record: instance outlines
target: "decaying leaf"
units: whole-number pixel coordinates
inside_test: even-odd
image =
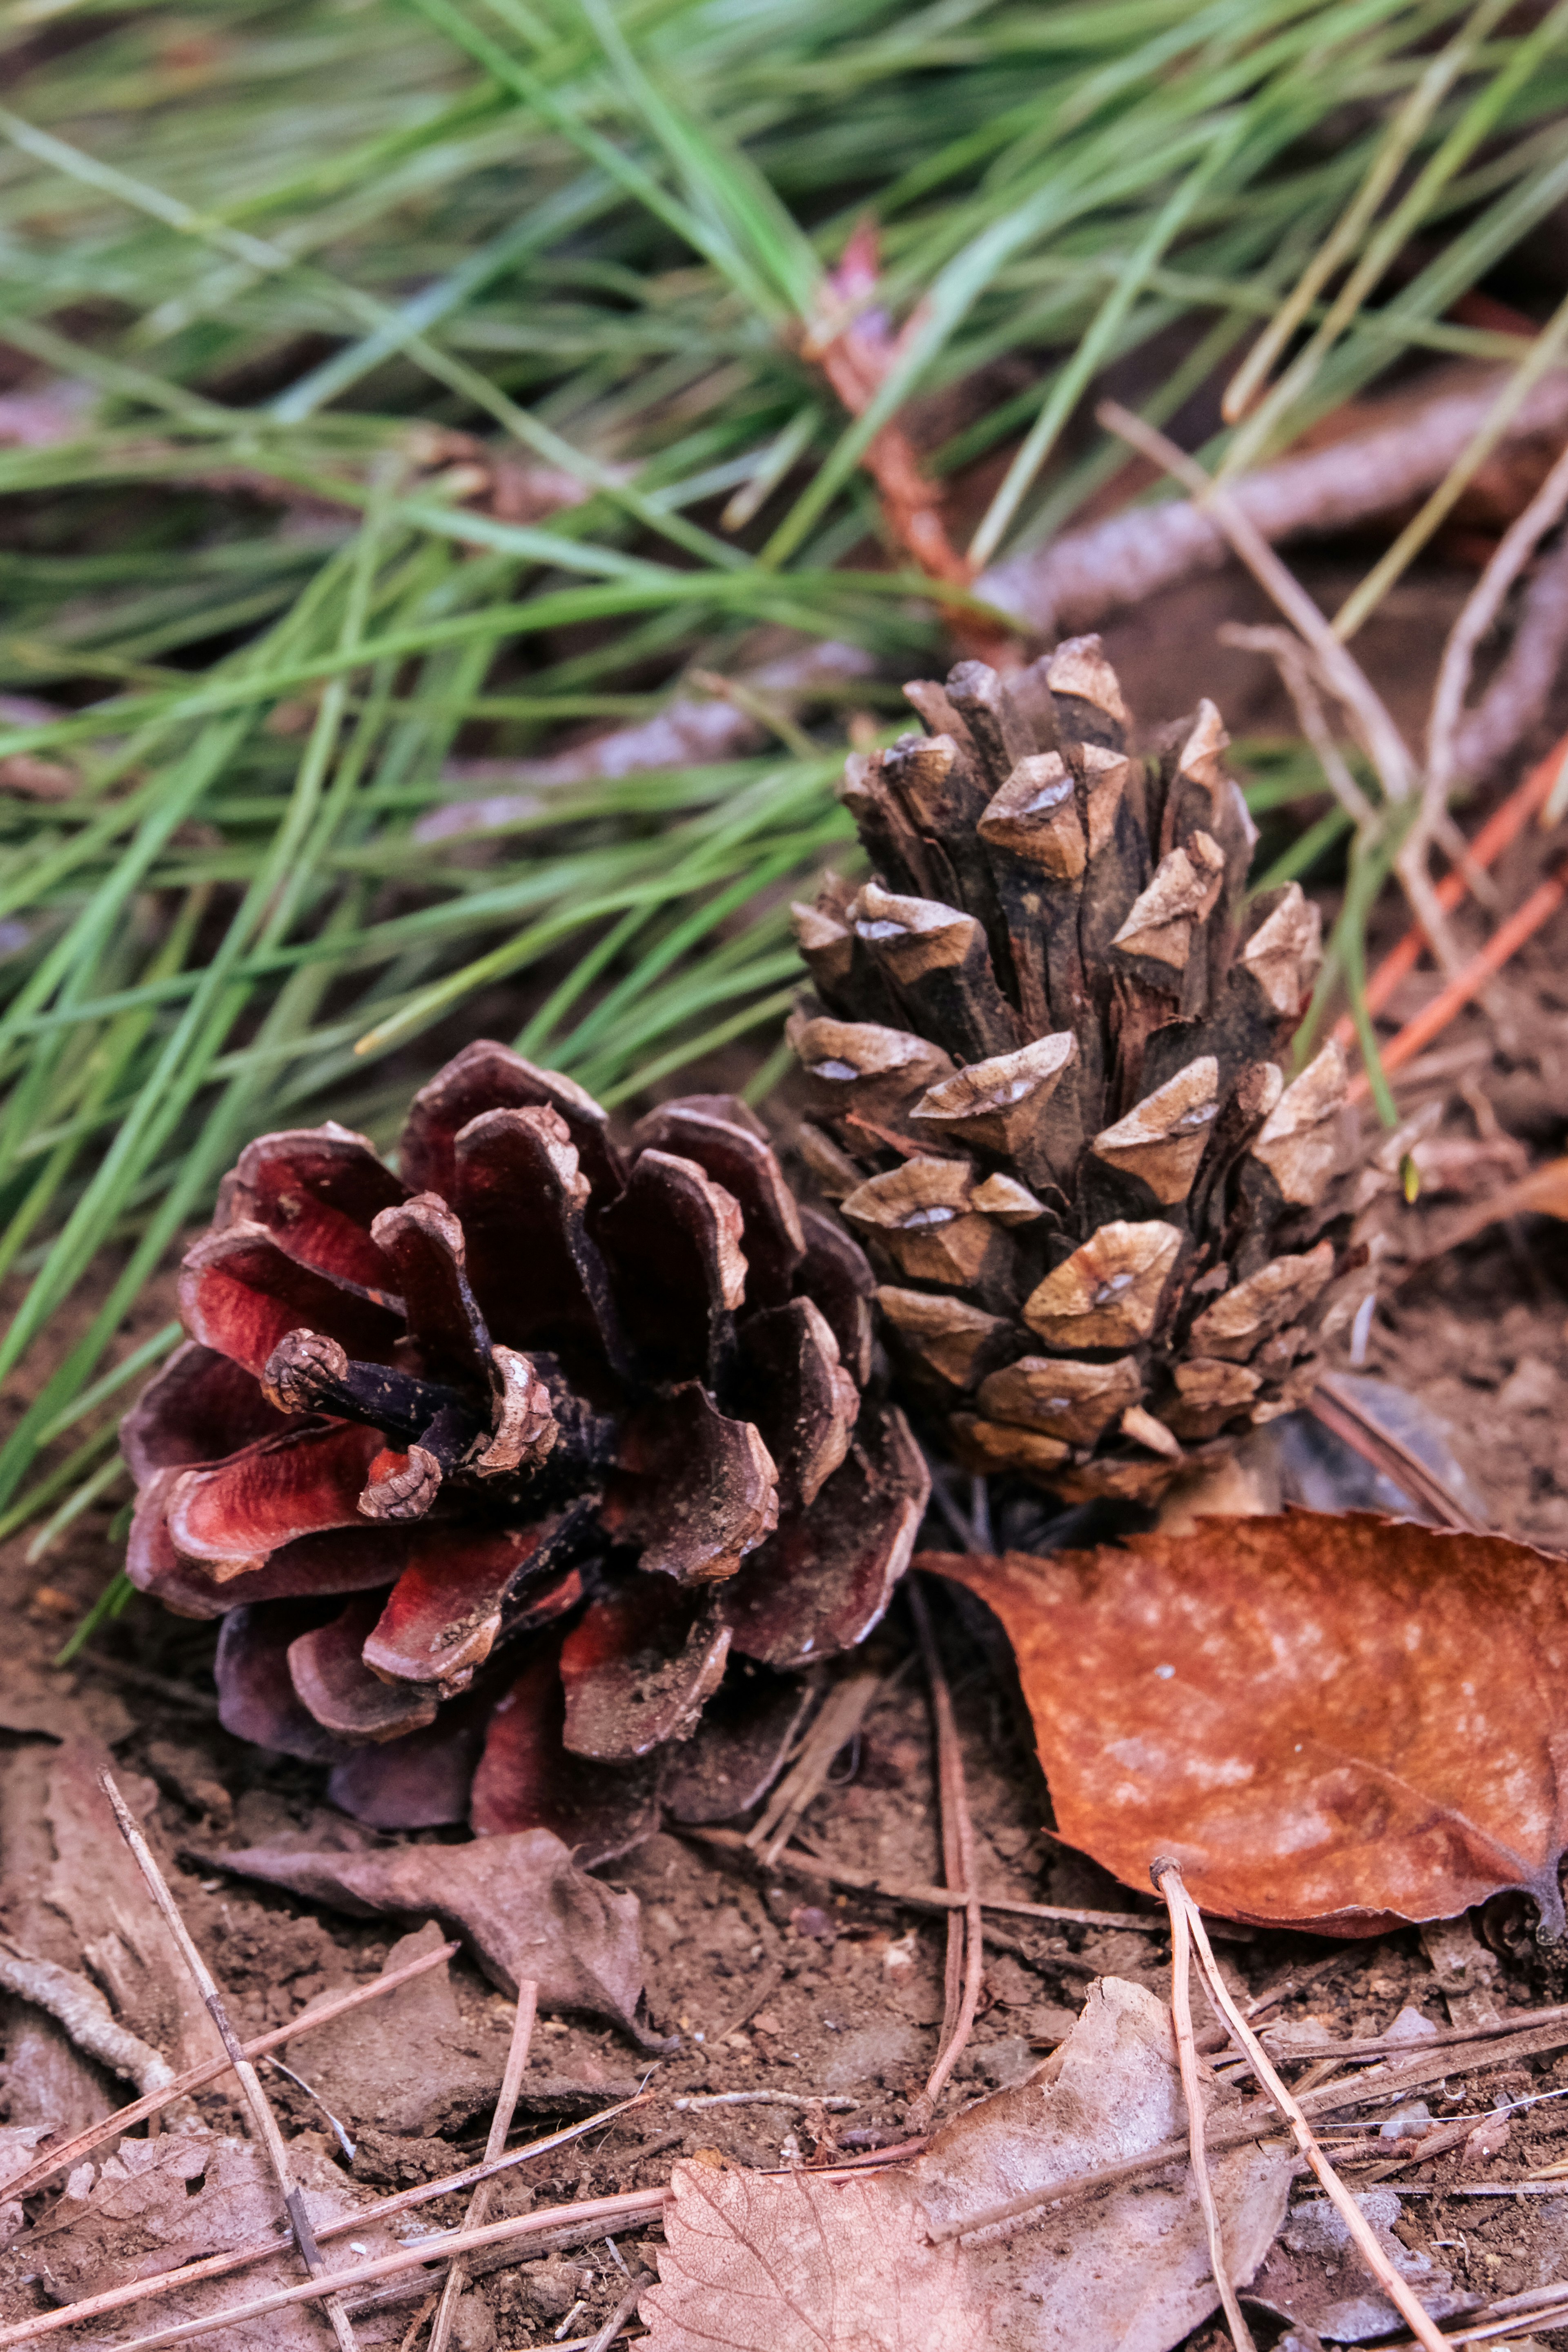
[[[194,2260],[277,2238],[280,2252],[246,2273],[254,2293],[290,2284],[300,2275],[265,2151],[250,2141],[198,2133],[124,2141],[98,2166],[86,2161],[73,2172],[58,2206],[27,2242],[30,2258],[52,2299],[68,2304],[133,2278],[151,2278]],[[369,2194],[350,2185],[327,2156],[296,2143],[291,2159],[313,2228],[353,2213]],[[318,2317],[298,2306],[272,2314],[245,2336],[260,2352],[318,2352],[325,2338]],[[160,2323],[172,2324],[219,2310],[235,2297],[232,2281],[220,2280],[180,2289],[157,2305]],[[390,2228],[371,2222],[359,2241],[372,2255],[393,2252],[397,2242]],[[361,2335],[366,2345],[385,2339],[374,2322]]]
[[[1292,1512],[1274,1517],[1204,1519],[1191,1535],[1140,1534],[1120,1546],[1048,1558],[925,1555],[920,1564],[961,1581],[997,1612],[1013,1644],[1062,1836],[1136,1886],[1161,1853],[1178,1859],[1190,1891],[1205,1908],[1240,1920],[1361,1937],[1399,1921],[1449,1917],[1506,1888],[1533,1895],[1546,1938],[1564,1932],[1556,1864],[1568,1842],[1568,1792],[1561,1764],[1568,1740],[1568,1563],[1500,1537],[1444,1530],[1375,1517]]]
[[[431,1918],[465,1938],[485,1971],[510,1995],[526,1978],[538,1983],[541,2009],[579,2011],[605,2017],[643,2041],[646,2037],[633,2020],[644,1981],[637,1897],[605,1885],[579,1868],[560,1839],[538,1829],[482,1838],[462,1846],[415,1845],[367,1851],[292,1853],[265,1846],[213,1856],[217,1865],[363,1917],[385,1913]]]
[[[1096,1984],[1067,2042],[1025,2082],[977,2103],[937,2131],[926,2153],[903,2173],[875,2176],[763,2175],[681,2164],[675,2168],[658,2284],[642,2302],[655,2352],[949,2352],[955,2344],[992,2352],[1165,2352],[1218,2305],[1191,2176],[1170,2185],[1118,2188],[1055,2213],[1047,2207],[971,2238],[939,2237],[967,2215],[1145,2150],[1185,2128],[1168,2013],[1146,1989],[1108,1978]],[[1284,2216],[1291,2160],[1247,2147],[1216,2159],[1213,2168],[1229,2260],[1239,2280],[1251,2278]]]

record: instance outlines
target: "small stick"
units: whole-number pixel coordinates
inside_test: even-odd
[[[232,2026],[220,1991],[187,1929],[156,1862],[110,1772],[100,1771],[98,1780],[155,1905],[170,1932],[219,2034],[251,2112],[258,2136],[275,2176],[299,2252],[312,2281],[321,2276],[324,2267],[300,2189],[295,2181],[278,2122],[253,2064],[246,2058]],[[358,2352],[357,2337],[335,2292],[327,2290],[325,2310],[341,2352]]]
[[[1383,2250],[1360,2207],[1322,2153],[1305,2114],[1283,2081],[1225,1984],[1196,1907],[1185,1892],[1179,1868],[1173,1863],[1163,1866],[1162,1877],[1174,1882],[1171,1896],[1185,1911],[1197,1959],[1210,1998],[1240,2049],[1251,2062],[1254,2074],[1288,2124],[1298,2147],[1345,2223],[1375,2282],[1398,2309],[1426,2352],[1442,2352],[1446,2339]]]
[[[1568,753],[1568,737],[1564,737],[1489,817],[1468,847],[1471,865],[1488,870],[1543,808]],[[1417,965],[1426,943],[1419,925],[1412,925],[1369,978],[1364,993],[1367,1011],[1374,1016],[1389,1001],[1400,982]],[[1469,887],[1466,874],[1456,868],[1436,885],[1436,898],[1447,912],[1462,905]],[[1331,1032],[1335,1040],[1345,1047],[1354,1044],[1356,1034],[1354,1021],[1347,1013]]]
[[[174,2077],[164,2087],[151,2092],[44,2155],[6,2188],[6,2197],[20,2200],[110,2138],[122,2137],[134,2124],[230,2072],[231,2061],[226,2053],[220,2058],[205,2061]],[[252,2061],[288,2042],[363,2006],[452,1958],[461,1948],[457,1942],[450,1942],[368,1983],[338,1995],[316,2010],[242,2045],[244,2057]]]
[[[519,1982],[516,2015],[502,2080],[487,2139],[484,2161],[493,2165],[503,2153],[530,2050],[537,2010],[538,1986],[535,1980],[524,1979]],[[444,2352],[457,2316],[458,2305],[467,2282],[467,2266],[459,2257],[450,2265],[432,2326],[428,2352]],[[484,2221],[493,2190],[489,2179],[479,2183],[472,2194],[462,2227],[475,2229]]]
[[[58,2307],[0,2331],[0,2347],[24,2343],[131,2305],[236,2272],[279,2252],[279,2243],[259,2242],[207,2257],[181,2268],[127,2282],[70,2305]],[[647,2100],[649,2094],[644,2093],[510,2152],[489,2165],[478,2163],[455,2174],[418,2185],[368,2204],[321,2226],[317,2234],[318,2244],[383,2223],[408,2210],[466,2189],[582,2137]]]
[[[796,1847],[785,1847],[773,1857],[771,1870],[845,1887],[914,1909],[941,1911],[966,1908],[970,1896],[954,1888],[888,1880],[882,1875],[825,1861]],[[1050,1922],[1135,1930],[1154,1935],[1165,1934],[1167,1924],[1163,1915],[1107,1912],[1079,1907],[1052,1906],[980,1896],[981,1910]],[[678,1824],[680,1834],[726,1851],[747,1853],[747,1838],[737,1831]]]
[[[1211,2268],[1237,2352],[1255,2352],[1254,2343],[1229,2273],[1205,2147],[1206,2114],[1194,2045],[1190,1995],[1191,1934],[1179,1870],[1173,1862],[1158,1858],[1150,1869],[1153,1885],[1166,1902],[1172,1930],[1173,1969],[1171,2007],[1180,2074],[1189,2118],[1189,2148],[1194,2184],[1208,2238]],[[1174,1885],[1167,1889],[1166,1879],[1173,1879]]]
[[[954,1890],[964,1896],[964,1913],[950,1912],[947,1965],[947,2008],[938,2058],[925,2087],[923,2101],[933,2105],[970,2037],[977,2010],[984,1964],[983,1919],[977,1888],[973,1827],[966,1794],[963,1758],[951,1696],[931,1630],[924,1594],[911,1579],[910,1599],[929,1684],[937,1738],[944,1874]]]
[[[828,2111],[847,2113],[858,2109],[859,2102],[847,2096],[837,2095],[817,2099],[812,2095],[769,2089],[735,2091],[701,2095],[685,2095],[676,2097],[672,2103],[677,2111],[745,2105],[783,2105],[802,2107],[819,2105]]]
[[[639,2269],[632,2277],[619,2303],[587,2347],[587,2352],[608,2352],[608,2347],[628,2318],[634,2315],[643,2291],[654,2283],[653,2273]]]
[[[1502,923],[1482,950],[1462,965],[1437,995],[1383,1048],[1381,1058],[1385,1075],[1416,1055],[1439,1034],[1568,898],[1568,868],[1559,867]],[[1365,1097],[1371,1088],[1363,1072],[1352,1080],[1347,1099],[1353,1102]]]

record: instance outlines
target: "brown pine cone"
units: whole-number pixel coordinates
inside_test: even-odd
[[[901,1414],[862,1395],[871,1368],[870,1276],[859,1250],[825,1213],[795,1204],[758,1120],[737,1100],[700,1096],[662,1105],[618,1148],[601,1108],[572,1082],[484,1042],[462,1052],[414,1099],[395,1175],[363,1138],[335,1125],[261,1138],[226,1180],[214,1224],[185,1258],[180,1300],[189,1338],[126,1419],[124,1448],[140,1489],[128,1572],[180,1612],[224,1618],[216,1672],[226,1727],[275,1750],[334,1764],[334,1801],[375,1825],[553,1829],[589,1860],[621,1853],[657,1826],[661,1804],[693,1821],[736,1811],[768,1783],[800,1709],[795,1669],[858,1643],[877,1622],[910,1555],[929,1486]]]
[[[1318,912],[1297,886],[1245,898],[1255,830],[1222,759],[1228,739],[1210,702],[1132,755],[1131,721],[1098,637],[1083,637],[1006,679],[976,661],[905,690],[932,732],[849,761],[842,791],[877,876],[857,892],[830,877],[815,907],[795,908],[797,934],[821,1003],[795,1013],[790,1032],[816,1098],[801,1147],[816,1180],[874,1259],[882,1323],[906,1388],[970,1469],[1017,1472],[1070,1499],[1155,1497],[1180,1470],[1300,1401],[1311,1382],[1311,1317],[1336,1264],[1311,1219],[1339,1155],[1346,1070],[1331,1045],[1289,1083],[1280,1064],[1321,960]]]

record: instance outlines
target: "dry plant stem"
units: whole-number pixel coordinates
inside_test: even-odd
[[[186,2096],[231,2071],[227,2054],[173,2076],[167,2084],[146,2095],[46,2154],[7,2188],[7,2196],[20,2200],[110,2139],[124,2136],[133,2126],[175,2100]],[[461,1947],[453,1941],[364,1986],[338,1996],[316,2011],[242,2045],[245,2058],[254,2061],[289,2041],[369,2003],[454,1957]]]
[[[1494,813],[1468,845],[1470,865],[1482,869],[1489,868],[1543,807],[1568,753],[1568,737],[1563,737]],[[1392,949],[1368,981],[1364,996],[1369,1013],[1375,1015],[1388,1002],[1400,982],[1418,963],[1426,943],[1420,927],[1412,927]],[[1437,898],[1447,911],[1462,905],[1468,887],[1467,875],[1458,870],[1445,877],[1436,886]],[[1356,1034],[1354,1022],[1347,1014],[1336,1024],[1332,1036],[1343,1046],[1352,1045]]]
[[[279,2252],[279,2241],[243,2247],[142,2279],[132,2280],[0,2331],[0,2347],[25,2343],[130,2305],[238,2271]],[[416,2186],[372,2203],[323,2225],[318,2233],[318,2244],[384,2223],[406,2210],[472,2187],[481,2181],[583,2137],[645,2102],[647,2094],[641,2094],[498,2158],[493,2164],[479,2163],[453,2175]]]
[[[227,2053],[276,2179],[302,2262],[312,2279],[321,2276],[323,2265],[300,2189],[296,2183],[278,2122],[253,2065],[244,2055],[217,1986],[188,1931],[155,1860],[111,1776],[106,1770],[99,1775],[100,1785],[156,1906],[168,1927]],[[325,2311],[341,2352],[357,2352],[357,2337],[335,2294],[328,2294]]]
[[[527,2066],[537,2010],[538,1984],[526,1979],[519,1983],[516,2015],[503,2076],[487,2138],[484,2162],[493,2164],[503,2154],[524,2072]],[[457,2317],[458,2306],[467,2281],[467,2266],[458,2259],[451,2263],[432,2326],[428,2352],[444,2352]],[[465,2229],[474,2229],[484,2221],[491,2196],[491,2183],[486,2179],[474,2189],[463,2224]]]
[[[793,1768],[777,1787],[759,1820],[745,1835],[742,1843],[756,1851],[764,1868],[772,1868],[804,1811],[820,1792],[835,1758],[858,1732],[882,1683],[876,1674],[858,1673],[847,1675],[833,1686],[807,1733]]]
[[[1343,2220],[1373,2279],[1405,2318],[1426,2352],[1443,2352],[1445,2338],[1384,2252],[1369,2222],[1324,2156],[1303,2111],[1279,2074],[1223,1981],[1195,1905],[1186,1894],[1179,1869],[1173,1864],[1163,1866],[1163,1880],[1171,1883],[1167,1901],[1184,1907],[1208,1996],[1264,2088],[1288,2123],[1298,2147]]]
[[[1253,2352],[1253,2333],[1246,2323],[1225,2255],[1225,2240],[1220,2232],[1220,2210],[1213,2200],[1213,2181],[1208,2174],[1208,2151],[1203,2138],[1209,2120],[1199,2073],[1199,2058],[1192,2033],[1192,1938],[1183,1891],[1183,1875],[1173,1863],[1160,1861],[1149,1871],[1158,1895],[1163,1896],[1171,1921],[1171,2023],[1175,2031],[1175,2057],[1187,2105],[1187,2143],[1192,2150],[1192,2181],[1208,2237],[1208,2262],[1237,2352]],[[1166,1889],[1166,1876],[1173,1880],[1173,1889]]]
[[[983,1919],[977,1888],[973,1824],[967,1800],[961,1746],[948,1687],[931,1631],[925,1597],[916,1581],[910,1580],[910,1600],[930,1687],[938,1748],[940,1800],[945,1874],[953,1889],[966,1896],[962,1921],[956,1910],[949,1916],[947,2007],[939,2057],[925,2087],[924,2099],[935,2104],[970,2036],[977,2011],[984,1964]]]
[[[639,2269],[633,2275],[619,2303],[588,2346],[587,2352],[605,2352],[626,2322],[634,2315],[643,2291],[654,2283],[652,2273]]]
[[[770,1865],[773,1870],[873,1895],[912,1909],[942,1911],[966,1908],[969,1895],[954,1889],[919,1884],[906,1884],[830,1862],[793,1847],[777,1852]],[[1165,1933],[1165,1919],[1154,1914],[1113,1913],[1079,1907],[1048,1906],[980,1896],[980,1910],[1050,1922],[1134,1930],[1157,1936]],[[728,1852],[747,1853],[748,1840],[741,1832],[680,1825],[680,1834]]]
[[[1381,1057],[1385,1076],[1421,1052],[1485,987],[1518,950],[1552,917],[1568,896],[1568,868],[1561,867],[1548,877],[1495,933],[1479,952],[1461,966],[1447,985],[1383,1050]],[[1354,1103],[1371,1092],[1363,1073],[1352,1079],[1347,1099]]]
[[[1152,1883],[1166,1903],[1171,1924],[1173,1963],[1171,2010],[1181,2079],[1189,2119],[1189,2144],[1194,2185],[1207,2235],[1211,2267],[1227,2325],[1238,2352],[1254,2352],[1253,2340],[1230,2277],[1205,2148],[1206,2111],[1194,2043],[1190,1993],[1191,1932],[1179,1870],[1172,1861],[1157,1860],[1150,1870]]]

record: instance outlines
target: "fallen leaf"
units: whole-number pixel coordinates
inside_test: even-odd
[[[654,2352],[947,2352],[956,2342],[986,2352],[1164,2352],[1217,2307],[1205,2231],[1190,2173],[1169,2184],[1139,2182],[1055,2211],[1046,2205],[973,2237],[939,2239],[933,2232],[1001,2203],[1150,2148],[1186,2128],[1169,2017],[1145,1989],[1107,1978],[1097,1982],[1066,2044],[1025,2081],[972,2105],[935,2133],[924,2156],[898,2174],[833,2176],[674,2168],[658,2284],[642,2300]],[[1243,2282],[1258,2268],[1283,2218],[1292,2159],[1247,2147],[1215,2159],[1212,2168],[1230,2264]]]
[[[1402,2329],[1401,2315],[1370,2279],[1351,2244],[1347,2223],[1327,2199],[1315,2198],[1298,2205],[1249,2287],[1248,2299],[1336,2343],[1361,2344]],[[1430,2315],[1437,2320],[1476,2308],[1480,2299],[1455,2290],[1452,2276],[1422,2251],[1405,2246],[1393,2231],[1402,2213],[1396,2191],[1376,2188],[1356,2195],[1356,2203],[1371,2225],[1381,2247]]]
[[[1189,1890],[1205,1908],[1237,1920],[1363,1937],[1397,1922],[1450,1917],[1507,1888],[1534,1895],[1545,1940],[1565,1930],[1556,1865],[1568,1842],[1568,1563],[1507,1539],[1355,1515],[1290,1514],[1205,1519],[1192,1535],[1133,1535],[1121,1546],[1044,1558],[925,1555],[917,1564],[966,1585],[1001,1618],[1015,1652],[1061,1836],[1136,1887],[1161,1853],[1179,1860]]]
[[[644,1982],[637,1897],[611,1888],[576,1866],[568,1847],[548,1831],[531,1830],[481,1838],[462,1845],[410,1845],[367,1851],[297,1853],[267,1846],[212,1855],[212,1864],[360,1916],[395,1914],[436,1920],[468,1941],[481,1967],[510,1996],[526,1978],[537,1981],[541,2009],[581,2011],[608,2018],[646,2046],[649,2037],[633,2018]]]
[[[202,2134],[167,2134],[153,2140],[127,2139],[97,2168],[89,2161],[78,2168],[48,2219],[26,2242],[30,2263],[55,2302],[68,2304],[109,2287],[160,2274],[190,2261],[275,2238],[281,2251],[246,2273],[247,2292],[258,2294],[295,2283],[300,2272],[283,2220],[277,2185],[263,2150],[248,2140]],[[355,2193],[335,2165],[307,2143],[294,2142],[291,2158],[308,2217],[315,2228],[355,2212],[369,2192]],[[320,2320],[306,2307],[270,2314],[245,2335],[257,2352],[319,2352],[323,2340]],[[176,2290],[155,2306],[160,2326],[215,2312],[235,2299],[232,2279]],[[371,2222],[356,2241],[372,2256],[393,2252],[397,2242],[389,2229]]]

